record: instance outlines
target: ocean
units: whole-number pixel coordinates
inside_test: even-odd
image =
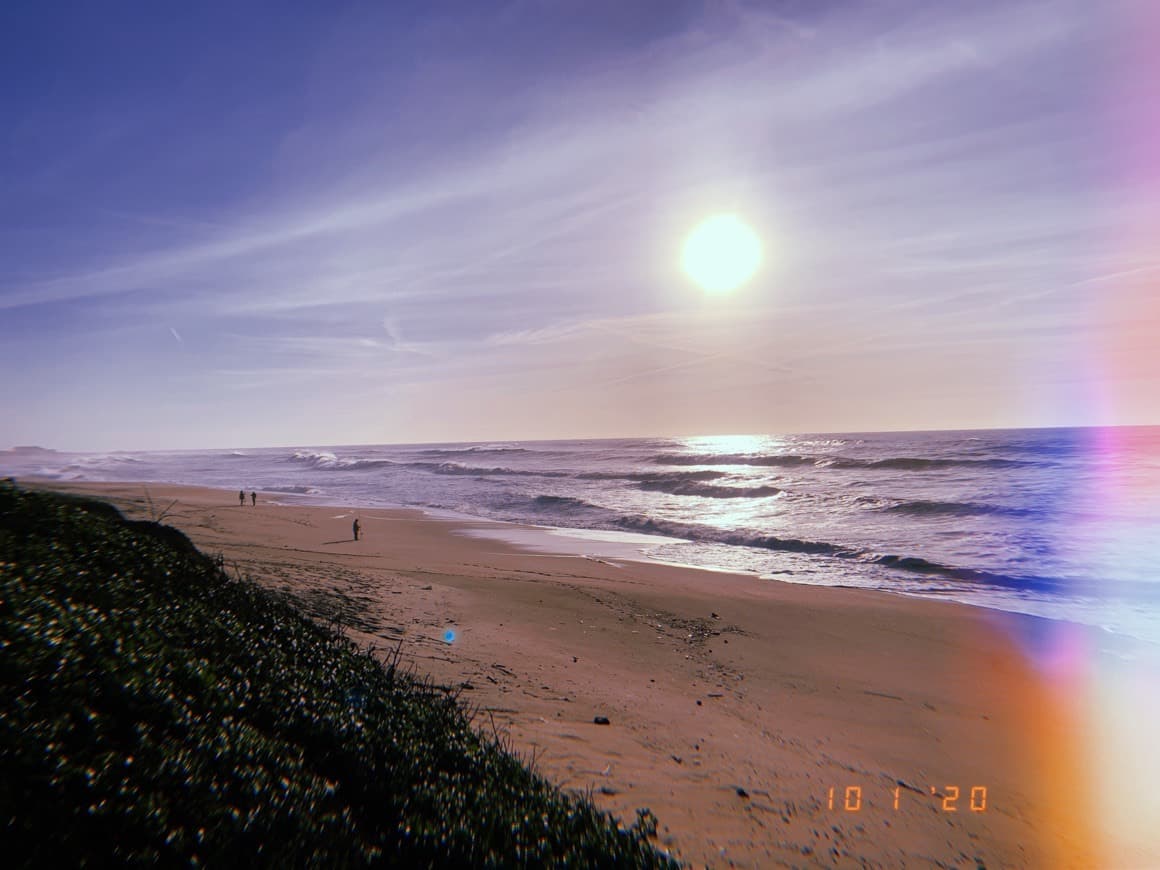
[[[411,445],[311,446],[297,448],[72,454],[24,448],[0,452],[0,474],[69,480],[170,482],[259,491],[265,499],[371,507],[399,506],[583,532],[598,552],[598,538],[627,540],[645,559],[740,571],[787,582],[877,589],[1083,623],[1158,644],[1160,636],[1160,427],[666,438]]]

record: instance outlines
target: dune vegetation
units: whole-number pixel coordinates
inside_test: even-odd
[[[0,484],[0,806],[6,867],[124,863],[364,866],[676,866],[650,843],[656,820],[646,811],[627,829],[580,797],[556,789],[493,738],[474,729],[470,717],[447,691],[359,650],[337,632],[309,620],[285,600],[224,572],[178,531],[152,522],[128,522],[109,504],[24,490],[9,482]]]

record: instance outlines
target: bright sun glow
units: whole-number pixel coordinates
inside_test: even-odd
[[[714,216],[704,221],[691,232],[684,245],[682,256],[683,267],[692,280],[708,292],[726,292],[739,287],[754,275],[762,261],[762,244],[756,233],[735,215],[723,214]]]

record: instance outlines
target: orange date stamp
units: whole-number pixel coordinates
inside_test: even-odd
[[[941,802],[942,811],[948,813],[963,811],[982,813],[987,811],[988,803],[988,790],[986,786],[976,785],[966,789],[957,785],[944,785],[941,791],[935,786],[930,786],[930,794]],[[861,786],[851,785],[843,788],[829,787],[827,794],[827,809],[852,813],[861,812],[865,806],[869,806],[868,799],[864,802],[864,791]],[[887,793],[892,797],[891,808],[898,811],[903,800],[903,790],[922,793],[920,789],[900,784]]]

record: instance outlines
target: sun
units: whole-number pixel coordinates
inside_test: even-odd
[[[755,231],[734,214],[719,214],[705,220],[692,231],[685,242],[682,254],[682,266],[693,281],[708,292],[719,293],[734,290],[752,278],[762,262],[762,244]]]

